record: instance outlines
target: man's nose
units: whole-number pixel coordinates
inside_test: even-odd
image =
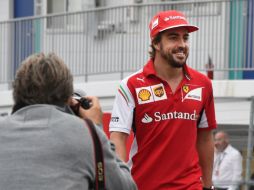
[[[179,40],[179,47],[185,47],[186,46],[186,42],[185,39],[181,38]]]

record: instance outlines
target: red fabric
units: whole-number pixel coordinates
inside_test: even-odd
[[[131,159],[132,163],[131,173],[137,185],[140,190],[152,190],[156,189],[163,190],[173,189],[198,190],[202,189],[202,184],[200,180],[201,174],[196,146],[197,130],[209,130],[216,128],[216,124],[214,112],[214,106],[211,81],[204,75],[192,69],[185,67],[185,77],[174,94],[167,82],[162,80],[155,75],[153,63],[151,59],[144,68],[143,72],[136,73],[128,78],[127,83],[128,88],[125,91],[129,90],[135,103],[135,119],[137,151]],[[119,117],[119,120],[126,115],[113,112],[115,117]],[[126,104],[122,105],[116,104],[119,106],[126,106]]]

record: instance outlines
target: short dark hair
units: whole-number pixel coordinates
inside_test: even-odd
[[[63,60],[53,53],[49,53],[47,56],[42,53],[38,54],[34,54],[26,58],[22,63],[19,69],[17,70],[15,79],[13,83],[13,96],[15,104],[21,103],[26,105],[39,104],[51,104],[55,105],[62,104],[66,103],[73,93],[73,77],[68,67],[64,64]]]
[[[156,50],[154,46],[154,44],[156,44],[160,43],[162,34],[164,32],[161,32],[157,34],[153,39],[151,45],[150,44],[151,50],[149,52],[150,58],[153,59],[155,58],[155,54]]]

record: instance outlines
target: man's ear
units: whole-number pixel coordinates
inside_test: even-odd
[[[155,49],[155,50],[159,51],[160,49],[160,47],[159,43],[155,43],[153,42],[152,44]]]

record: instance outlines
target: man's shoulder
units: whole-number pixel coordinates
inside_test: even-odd
[[[53,106],[51,112],[53,117],[51,118],[54,118],[54,116],[57,118],[65,120],[74,124],[75,123],[79,125],[84,123],[84,121],[80,118],[72,113],[71,113],[67,111],[63,107]]]
[[[136,72],[124,78],[120,83],[120,88],[127,90],[128,88],[131,92],[132,91],[136,88],[141,87],[145,85],[146,85],[146,78],[143,72],[143,69],[141,69]]]
[[[75,123],[79,124],[82,120],[74,115],[65,111],[64,107],[60,106],[44,104],[34,104],[36,105],[27,106],[19,110],[12,115],[13,120],[33,121],[44,122],[52,123],[53,122],[62,122],[63,124],[68,123]]]
[[[5,123],[9,120],[10,116],[10,115],[6,116],[1,116],[0,119],[0,126],[2,127],[4,124]]]
[[[211,84],[211,81],[205,74],[198,71],[192,68],[188,67],[188,70],[191,76],[191,78],[195,79],[193,80],[198,80],[198,81],[203,83],[206,84]]]
[[[197,70],[190,67],[188,67],[188,70],[193,77],[200,77],[205,79],[206,80],[210,80],[205,74]]]
[[[241,155],[240,151],[231,145],[228,145],[228,151],[233,155]]]
[[[125,77],[122,81],[122,83],[134,83],[138,81],[140,79],[138,78],[143,78],[144,76],[143,69],[141,69]]]

